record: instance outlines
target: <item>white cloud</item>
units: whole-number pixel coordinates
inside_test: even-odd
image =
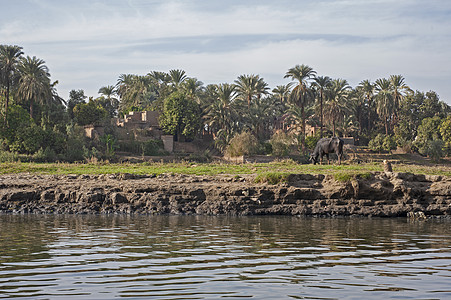
[[[89,95],[95,95],[100,86],[115,83],[120,73],[135,73],[144,74],[151,70],[167,71],[172,68],[182,68],[205,83],[233,81],[238,74],[260,74],[273,86],[287,81],[282,78],[287,69],[297,64],[309,64],[321,74],[348,79],[353,86],[363,79],[374,79],[392,74],[402,74],[413,88],[423,90],[434,89],[451,104],[451,88],[447,82],[451,81],[451,63],[449,59],[451,46],[451,1],[422,2],[415,0],[393,2],[386,0],[356,1],[337,1],[210,1],[206,8],[195,1],[89,1],[65,2],[46,0],[27,2],[19,0],[8,3],[6,9],[17,14],[11,17],[0,11],[0,39],[3,43],[23,45],[25,53],[43,58],[49,67],[53,78],[59,80],[59,91],[66,98],[70,89],[85,89]],[[25,12],[18,15],[19,8]]]

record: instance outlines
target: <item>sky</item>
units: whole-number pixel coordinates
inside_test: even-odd
[[[451,105],[451,1],[447,0],[277,0],[211,0],[205,1],[181,0],[0,0],[0,44],[18,45],[23,47],[24,54],[44,59],[50,71],[52,81],[58,80],[57,91],[66,100],[71,89],[84,89],[86,96],[98,96],[98,90],[103,86],[116,84],[120,74],[135,74],[144,75],[151,71],[168,71],[172,69],[183,69],[189,77],[194,77],[206,84],[232,82],[241,74],[259,74],[272,88],[291,81],[283,78],[288,69],[298,64],[305,64],[313,68],[318,75],[346,79],[353,88],[365,79],[374,80],[396,74],[403,75],[407,84],[413,89],[425,92],[432,90],[437,92],[442,100]]]

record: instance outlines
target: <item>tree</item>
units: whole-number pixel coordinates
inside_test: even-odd
[[[87,104],[83,102],[76,105],[73,110],[75,119],[77,124],[82,126],[89,125],[98,124],[107,118],[109,114],[105,108],[101,106],[101,104],[95,99],[90,98],[90,100]]]
[[[420,153],[425,155],[429,155],[428,152],[429,142],[436,140],[441,140],[440,127],[442,123],[442,119],[437,116],[430,118],[426,118],[421,121],[421,125],[418,127],[417,136],[415,139],[415,145],[417,146]]]
[[[187,77],[186,72],[183,70],[177,69],[173,69],[169,71],[169,73],[170,83],[177,89],[181,83],[183,83]]]
[[[323,135],[323,107],[324,93],[327,88],[331,85],[332,80],[330,77],[326,76],[316,76],[318,77],[314,77],[314,80],[313,85],[316,89],[318,93],[319,97],[320,105],[320,136],[322,139]]]
[[[305,96],[307,92],[308,86],[308,81],[314,77],[316,73],[312,68],[306,65],[302,64],[289,69],[285,74],[284,78],[290,78],[297,83],[292,92],[291,97],[295,102],[301,109],[302,123],[301,146],[304,152],[305,148],[305,108],[307,97]]]
[[[200,81],[195,78],[188,78],[184,80],[185,81],[181,84],[182,88],[182,89],[185,93],[187,97],[199,104],[201,104],[200,101],[200,97],[203,90],[203,82]]]
[[[5,117],[4,121],[7,126],[7,120],[8,108],[10,97],[10,91],[11,85],[15,77],[17,77],[17,71],[19,63],[23,54],[21,47],[14,45],[0,45],[0,84],[5,86]]]
[[[330,87],[327,92],[327,99],[325,107],[326,111],[325,117],[328,121],[332,123],[333,132],[333,136],[336,136],[336,123],[343,120],[346,109],[346,102],[348,98],[348,91],[351,87],[349,86],[347,81],[343,79],[336,79],[332,81]]]
[[[371,80],[364,80],[359,83],[358,87],[358,90],[362,92],[366,100],[367,108],[367,130],[369,131],[371,127],[371,114],[374,95],[375,87],[376,86],[369,81]]]
[[[201,117],[199,105],[193,101],[188,99],[182,92],[174,92],[165,100],[163,110],[159,120],[161,127],[165,133],[174,135],[176,140],[179,140],[182,136],[188,139],[193,139],[200,129],[201,123]]]
[[[107,85],[108,86],[101,87],[98,92],[100,94],[105,97],[105,98],[109,104],[110,109],[108,109],[109,112],[111,117],[114,117],[116,114],[116,110],[118,109],[119,103],[118,99],[115,96],[117,95],[115,86]]]
[[[74,114],[73,110],[76,105],[80,103],[84,103],[87,96],[85,96],[84,92],[85,91],[81,89],[79,90],[71,90],[69,93],[69,99],[67,103],[67,111],[70,119],[73,120],[74,118]]]
[[[405,99],[405,93],[411,91],[409,87],[405,84],[405,80],[403,76],[401,75],[391,75],[389,79],[391,87],[392,92],[393,106],[394,120],[396,124],[398,117],[398,112],[400,105],[401,101]]]
[[[19,79],[17,93],[19,98],[24,102],[28,102],[30,108],[29,112],[32,119],[33,117],[33,103],[44,103],[49,101],[52,97],[50,79],[50,75],[47,67],[42,59],[39,59],[34,56],[33,57],[27,56],[26,58],[22,58],[18,67],[20,77]]]
[[[257,75],[251,74],[253,75],[242,75],[238,76],[237,80],[234,81],[237,93],[240,100],[247,102],[248,109],[250,109],[251,101],[252,103],[253,98],[266,92],[267,88],[262,78]]]
[[[392,118],[394,107],[393,95],[391,89],[391,84],[389,80],[384,78],[380,79],[377,79],[375,83],[377,84],[375,88],[377,93],[376,97],[377,105],[377,112],[382,118],[384,122],[385,128],[385,134],[389,136],[389,123]]]

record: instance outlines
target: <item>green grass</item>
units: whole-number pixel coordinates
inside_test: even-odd
[[[358,176],[362,178],[367,178],[371,172],[384,171],[381,163],[352,164],[346,165],[306,165],[298,164],[292,161],[280,161],[282,162],[238,164],[218,163],[191,163],[187,162],[171,163],[142,163],[138,164],[126,163],[121,164],[117,163],[111,164],[107,163],[89,164],[49,163],[24,163],[18,162],[0,163],[0,174],[28,173],[39,174],[114,174],[121,173],[144,174],[157,174],[167,173],[182,174],[205,175],[216,175],[223,174],[232,176],[254,174],[269,181],[274,180],[268,177],[279,177],[285,174],[331,174],[342,180],[346,180],[347,177]],[[411,165],[401,164],[393,164],[393,168],[394,172],[406,172],[418,174],[437,175],[451,176],[451,166],[447,165],[437,166]]]

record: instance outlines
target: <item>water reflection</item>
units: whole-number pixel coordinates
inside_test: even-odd
[[[297,299],[390,298],[446,298],[451,296],[451,221],[410,222],[404,219],[319,219],[287,217],[223,217],[189,216],[72,216],[0,215],[0,298],[31,297],[35,299],[62,298],[110,299],[114,297],[172,299],[208,299],[252,297],[258,299]]]

